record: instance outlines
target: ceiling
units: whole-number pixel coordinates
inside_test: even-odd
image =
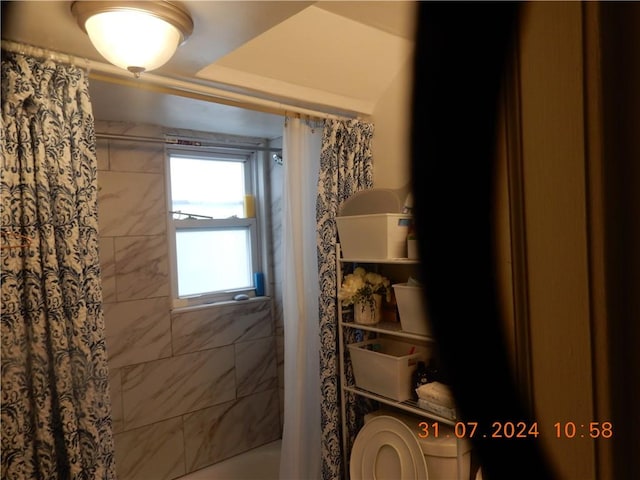
[[[194,32],[169,62],[152,73],[292,105],[330,111],[371,114],[376,104],[401,69],[410,61],[413,45],[414,1],[181,1],[194,19]],[[136,88],[116,83],[91,79],[90,84],[95,119],[150,123],[171,127],[272,138],[281,136],[283,118],[279,115]],[[2,1],[2,38],[98,61],[104,62],[70,13],[70,1]]]

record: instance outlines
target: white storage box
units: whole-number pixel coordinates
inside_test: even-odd
[[[412,397],[411,386],[411,377],[419,360],[427,361],[427,348],[404,342],[392,340],[385,338],[378,338],[348,345],[356,386],[374,393],[399,401],[403,401]]]
[[[344,258],[355,259],[380,259],[407,258],[407,236],[412,220],[411,215],[385,213],[379,214],[359,215],[336,217],[339,238]]]
[[[399,314],[401,327],[403,331],[427,336],[431,335],[431,331],[426,311],[422,287],[415,285],[408,285],[407,283],[393,284]]]

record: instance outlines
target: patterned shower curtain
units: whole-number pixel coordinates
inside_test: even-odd
[[[79,68],[2,51],[2,125],[0,131],[1,175],[0,180],[2,236],[1,263],[2,296],[1,329],[1,363],[2,479],[76,480],[115,479],[115,474],[98,251],[97,192],[97,172],[94,125],[85,72]]]
[[[316,211],[318,264],[320,279],[320,363],[322,399],[321,408],[322,436],[322,479],[331,480],[342,478],[344,470],[343,459],[341,452],[342,440],[341,430],[337,332],[338,327],[336,297],[337,288],[336,255],[337,229],[335,219],[345,201],[359,191],[371,188],[373,184],[371,145],[374,129],[373,125],[357,120],[326,120],[324,129],[320,165]],[[356,399],[349,393],[347,399],[347,423],[352,436],[357,431],[356,418]]]

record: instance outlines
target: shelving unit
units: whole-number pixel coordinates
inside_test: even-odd
[[[399,322],[383,322],[373,325],[358,324],[352,321],[343,321],[344,315],[350,309],[343,309],[341,303],[337,301],[338,315],[339,366],[340,378],[343,449],[345,453],[345,478],[349,479],[349,460],[346,456],[350,449],[346,417],[346,396],[347,392],[376,401],[382,404],[431,420],[454,427],[457,421],[449,419],[419,408],[417,402],[413,400],[398,401],[348,384],[346,375],[345,336],[345,330],[350,329],[376,333],[377,336],[402,338],[417,341],[424,345],[436,341],[431,337],[403,331]],[[341,251],[339,243],[336,247],[337,290],[336,297],[342,283],[344,264],[390,265],[409,266],[419,264],[419,260],[405,259],[375,259],[353,258],[341,258]],[[461,480],[463,456],[457,453],[458,479]],[[461,452],[461,440],[457,438],[457,451]]]
[[[341,326],[345,328],[350,328],[384,334],[392,335],[397,337],[429,342],[430,341],[434,341],[428,337],[408,332],[402,331],[399,323],[391,322],[381,322],[373,326],[359,324],[354,322],[342,322]]]
[[[417,402],[412,400],[408,400],[400,402],[353,386],[344,386],[345,391],[353,393],[405,411],[425,417],[438,422],[452,426],[455,426],[456,421],[443,417],[437,415],[419,408]]]

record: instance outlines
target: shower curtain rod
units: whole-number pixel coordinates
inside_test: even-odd
[[[335,119],[340,120],[360,118],[361,112],[351,112],[340,115],[278,102],[218,88],[191,81],[168,77],[150,73],[143,73],[140,78],[136,79],[129,73],[113,65],[39,47],[10,41],[3,39],[1,43],[3,49],[10,52],[48,59],[84,68],[88,71],[89,78],[110,83],[114,83],[157,92],[164,93],[267,113],[281,115],[297,114],[320,119]]]
[[[213,148],[257,151],[281,153],[283,148],[277,147],[268,147],[252,145],[208,142],[198,138],[192,137],[176,136],[168,134],[163,138],[159,137],[138,136],[122,134],[116,134],[101,132],[96,132],[96,137],[100,139],[105,139],[129,141],[152,143],[161,143],[166,145],[181,146],[187,147],[192,146],[200,148]]]

